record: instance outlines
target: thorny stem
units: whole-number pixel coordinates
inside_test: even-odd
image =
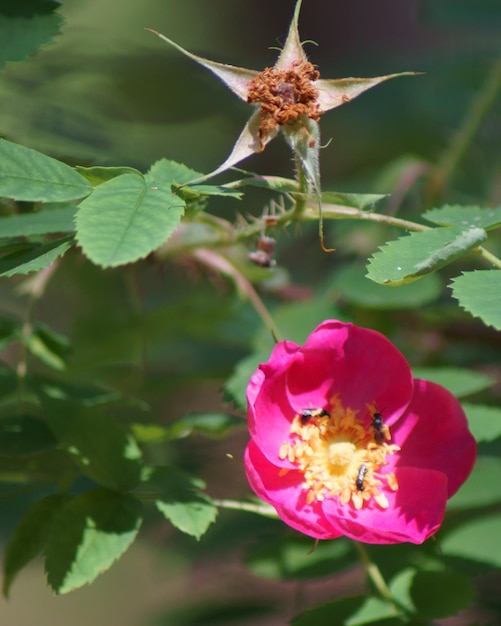
[[[392,606],[396,615],[400,612],[383,577],[379,568],[371,559],[366,549],[358,541],[353,541],[359,555],[366,571],[367,575],[382,598]]]
[[[485,117],[497,98],[501,89],[501,58],[494,63],[481,91],[477,95],[465,116],[461,125],[452,138],[450,143],[443,153],[438,161],[435,172],[430,181],[430,200],[436,198],[443,190],[453,177],[458,165],[467,151]]]
[[[322,208],[322,215],[324,219],[350,219],[375,222],[403,229],[408,231],[421,232],[432,229],[431,227],[385,214],[338,205],[324,204]],[[285,226],[295,221],[310,221],[319,219],[319,210],[317,205],[308,203],[306,195],[299,193],[293,192],[289,194],[297,201],[294,207],[276,216],[275,227]],[[259,235],[262,230],[262,224],[260,220],[242,227],[234,228],[226,222],[228,226],[222,234],[218,226],[219,233],[208,240],[206,244],[214,248],[233,245]],[[494,267],[501,269],[501,259],[496,256],[481,246],[477,246],[473,251]],[[201,244],[200,240],[192,243],[183,243],[178,248],[174,246],[166,248],[164,252],[170,254],[196,248]],[[301,203],[301,210],[298,215],[297,206]]]

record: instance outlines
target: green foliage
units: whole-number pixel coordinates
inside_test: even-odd
[[[446,388],[458,398],[468,396],[486,390],[494,384],[494,379],[490,376],[480,372],[464,369],[449,367],[414,367],[413,370],[414,377],[432,381]]]
[[[465,272],[460,276],[453,279],[452,286],[453,295],[459,302],[462,307],[473,315],[481,318],[484,323],[492,326],[497,330],[501,330],[501,316],[498,297],[501,287],[501,272],[498,270],[475,270],[477,271]]]
[[[167,240],[178,224],[184,211],[184,203],[170,191],[169,183],[157,175],[158,165],[153,167],[145,178],[135,174],[123,174],[99,185],[90,196],[81,203],[76,220],[77,240],[83,251],[93,262],[104,267],[114,267],[135,261],[145,257]]]
[[[337,273],[332,285],[334,292],[349,302],[359,306],[383,310],[402,309],[410,309],[428,304],[438,299],[442,290],[440,282],[436,275],[431,274],[412,284],[406,284],[397,289],[391,289],[386,286],[380,285],[369,280],[364,276],[363,267],[359,264],[352,266],[346,266]]]
[[[440,543],[445,555],[457,556],[489,564],[499,568],[501,565],[501,553],[499,549],[501,533],[501,515],[497,514],[490,514],[478,518],[464,524],[457,529],[448,534]]]
[[[485,230],[501,227],[501,207],[490,209],[464,205],[446,205],[446,206],[430,210],[424,213],[423,216],[426,220],[441,226],[456,226],[463,229],[481,228]]]
[[[83,198],[91,192],[92,186],[74,169],[57,160],[42,154],[34,150],[18,145],[4,139],[0,139],[0,195],[17,200],[43,202],[61,202]]]
[[[32,7],[27,7],[25,2],[10,2],[7,10],[0,10],[0,39],[2,43],[0,51],[0,70],[8,62],[20,61],[33,54],[42,46],[49,44],[60,31],[63,21],[62,17],[53,11],[58,7],[59,3],[47,2],[32,3]]]
[[[9,63],[0,87],[2,114],[0,148],[0,350],[0,491],[5,548],[3,590],[6,597],[21,570],[42,556],[50,587],[59,595],[93,582],[133,545],[144,519],[148,541],[165,532],[169,562],[180,556],[186,571],[204,560],[218,600],[190,590],[188,602],[176,597],[166,611],[165,624],[235,624],[269,619],[298,626],[346,625],[422,626],[486,601],[481,592],[477,599],[473,575],[500,569],[501,418],[496,387],[501,319],[499,160],[495,119],[499,116],[500,62],[489,68],[483,60],[458,58],[437,71],[421,58],[426,81],[371,98],[358,109],[343,106],[335,125],[333,146],[320,150],[321,122],[306,118],[259,135],[262,118],[256,109],[222,167],[231,182],[216,185],[205,172],[229,139],[220,130],[233,113],[179,64],[135,43],[132,57],[73,41],[72,6],[65,7],[69,28],[59,37],[62,20],[51,0],[0,1],[0,68]],[[281,338],[301,345],[315,326],[331,317],[379,330],[392,338],[413,365],[414,375],[447,387],[456,397],[478,396],[463,406],[480,452],[471,476],[450,500],[438,540],[420,545],[362,546],[342,538],[317,543],[285,527],[271,506],[251,498],[241,460],[247,440],[246,393],[250,378]],[[271,154],[272,174],[229,169],[242,159],[262,151],[275,132],[282,131],[296,161],[296,177]],[[472,23],[482,14],[490,22],[499,9],[487,0],[474,9],[465,2],[425,3],[426,24]],[[247,80],[257,72],[201,59],[161,36],[167,42],[220,77],[245,101]],[[323,95],[335,93],[331,109],[396,74],[369,79],[321,80]],[[111,2],[98,5],[106,40],[124,32]],[[315,229],[320,216],[327,222],[336,253],[323,254]],[[242,591],[255,583],[266,585],[266,600],[254,602]],[[220,54],[222,23],[233,10],[209,21]],[[250,573],[241,585],[240,570],[232,565],[230,584],[225,569],[237,556]],[[396,117],[416,108],[426,128]],[[196,33],[194,17],[181,13],[188,37]],[[27,63],[14,65],[52,41],[55,45]],[[334,177],[337,191],[322,190],[320,172],[325,182]],[[492,147],[475,129],[490,127]],[[288,55],[299,42],[293,37],[283,46]],[[180,153],[188,164],[161,157]],[[112,68],[113,75],[97,75],[99,66]],[[301,2],[297,2],[292,24],[296,30]],[[234,457],[231,472],[224,460]]]
[[[141,460],[141,452],[134,440],[122,430],[103,412],[90,408],[86,408],[67,401],[55,400],[47,397],[42,400],[45,405],[47,423],[62,446],[78,465],[83,473],[101,485],[119,491],[126,491],[132,489],[138,484],[142,467]]]
[[[130,495],[118,493],[101,488],[97,488],[81,495],[71,498],[58,510],[52,521],[45,551],[45,567],[49,584],[56,593],[63,594],[90,583],[100,574],[106,571],[127,549],[135,539],[142,521],[142,505],[137,499]]]
[[[393,286],[404,285],[441,268],[451,263],[461,256],[475,248],[486,239],[486,232],[481,228],[472,228],[468,229],[452,226],[413,233],[387,244],[371,258],[368,267],[368,277],[376,283]]]
[[[216,520],[217,510],[208,497],[198,491],[205,486],[202,482],[175,468],[157,467],[146,472],[144,485],[157,491],[154,497],[156,507],[176,528],[198,539],[203,535],[211,524]]]
[[[68,496],[54,494],[44,498],[38,502],[23,516],[11,537],[7,546],[3,569],[4,576],[3,589],[4,596],[8,596],[12,582],[16,576],[23,568],[44,551],[51,533],[53,520],[63,506],[68,500]]]

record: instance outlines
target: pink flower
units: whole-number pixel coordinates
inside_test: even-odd
[[[382,335],[375,331],[328,319],[314,330],[303,346],[281,340],[275,347],[267,363],[261,364],[250,380],[247,391],[249,428],[251,436],[245,455],[245,468],[250,485],[258,496],[273,506],[284,522],[307,535],[320,539],[330,539],[343,535],[362,542],[385,544],[403,542],[421,543],[437,531],[443,519],[446,502],[459,488],[471,472],[476,456],[476,444],[460,404],[446,389],[429,381],[414,379],[409,365],[401,353]]]

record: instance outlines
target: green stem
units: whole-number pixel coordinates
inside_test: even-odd
[[[371,560],[367,551],[361,543],[354,541],[354,544],[360,557],[366,571],[368,577],[383,599],[392,606],[396,615],[400,612],[382,575],[380,570],[376,564]]]
[[[233,510],[245,511],[254,513],[271,518],[278,519],[278,516],[275,510],[269,505],[262,503],[255,503],[243,502],[225,499],[212,499],[212,503],[218,507]]]
[[[429,198],[431,202],[442,193],[453,177],[461,160],[467,152],[484,119],[496,100],[501,89],[501,58],[493,65],[481,91],[477,94],[465,116],[462,123],[452,138],[450,143],[439,159],[430,183]]]

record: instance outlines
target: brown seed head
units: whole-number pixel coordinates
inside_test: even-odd
[[[260,111],[261,121],[258,134],[261,144],[260,150],[264,149],[264,141],[270,131],[275,129],[277,125],[293,125],[301,121],[301,117],[305,116],[315,121],[319,120],[321,115],[317,101],[319,92],[313,83],[321,76],[311,63],[306,61],[299,61],[293,65],[292,69],[279,71],[274,68],[266,68],[249,83],[247,102],[252,103],[258,103],[261,107]]]

